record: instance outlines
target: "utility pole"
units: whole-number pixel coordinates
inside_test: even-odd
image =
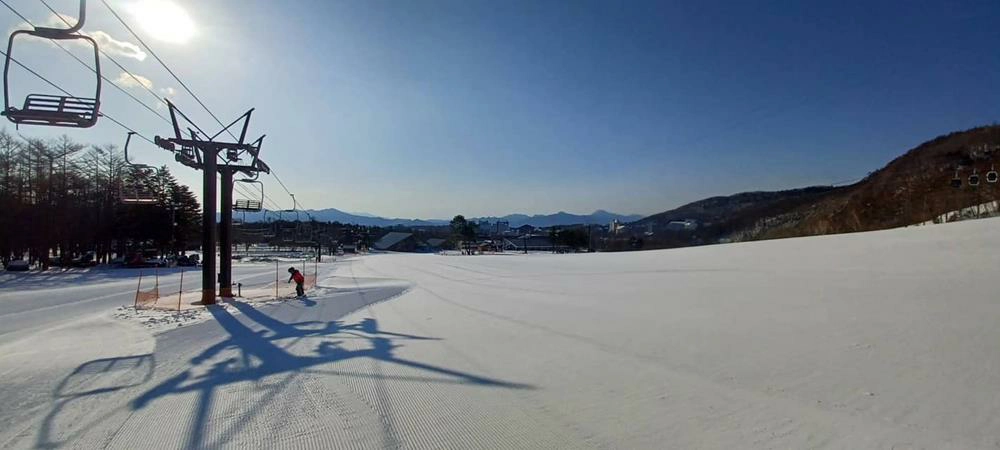
[[[155,144],[175,154],[175,159],[182,164],[203,171],[202,240],[203,255],[202,268],[202,304],[207,305],[216,303],[216,292],[215,283],[219,283],[219,294],[225,297],[232,297],[232,209],[233,173],[240,172],[252,176],[260,172],[270,173],[270,169],[258,156],[264,136],[251,143],[244,142],[253,108],[248,111],[214,135],[203,139],[189,127],[190,139],[182,136],[178,119],[178,114],[193,127],[202,131],[169,100],[167,102],[175,136],[170,138],[154,137]],[[219,229],[220,240],[216,239],[216,173],[222,176],[221,197],[221,225]],[[242,120],[242,130],[237,142],[220,142],[215,139]],[[218,245],[222,261],[216,274],[215,251]]]

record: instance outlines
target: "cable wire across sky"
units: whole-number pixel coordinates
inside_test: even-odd
[[[166,63],[134,30],[108,2],[107,0],[101,0],[101,2],[108,10],[121,24],[140,44],[173,78],[221,127],[225,128],[226,126],[219,118],[188,86]],[[271,169],[270,173],[289,196],[294,196],[283,182],[278,177],[275,171]],[[228,129],[224,130],[235,140],[239,139]],[[293,209],[297,207],[293,202]]]
[[[106,0],[100,1],[117,20],[171,76],[221,127],[225,128],[225,125],[219,118],[140,36]],[[131,93],[125,88],[102,74],[98,73],[96,69],[79,58],[68,49],[56,42],[55,44],[79,63],[100,76],[105,81],[166,123],[171,124],[170,120]],[[101,55],[109,60],[133,81],[156,99],[160,104],[167,105],[166,100],[154,91],[136,75],[107,53],[99,49]],[[41,80],[68,96],[74,95],[14,58],[10,57],[11,61]],[[152,139],[106,113],[102,108],[101,115],[125,130],[133,132],[146,142],[155,145]],[[280,204],[265,192],[263,198],[266,208],[279,211],[283,209]],[[34,27],[33,23],[4,0],[0,0],[3,5],[28,25]],[[294,199],[294,195],[272,168],[270,173],[288,196]],[[49,11],[63,22],[70,25],[63,14],[58,13],[46,0],[39,0]],[[242,195],[253,198],[259,195],[236,183],[233,187]],[[233,139],[237,139],[231,130],[224,129]],[[292,203],[292,210],[298,209],[298,200]],[[7,53],[0,51],[7,58]],[[307,216],[312,217],[307,211]]]

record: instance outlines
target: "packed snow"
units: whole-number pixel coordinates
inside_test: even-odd
[[[1000,442],[1000,370],[1000,302],[994,282],[1000,262],[1000,220],[988,219],[877,232],[643,252],[569,255],[517,254],[474,256],[387,254],[351,258],[326,267],[310,296],[263,305],[239,301],[202,310],[208,320],[173,329],[150,328],[132,317],[116,318],[107,310],[36,330],[18,340],[0,343],[0,448],[74,447],[85,448],[621,448],[996,448]]]

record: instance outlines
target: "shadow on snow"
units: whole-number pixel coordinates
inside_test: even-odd
[[[243,302],[234,301],[230,303],[254,324],[259,325],[256,330],[239,320],[222,307],[214,306],[208,308],[218,324],[227,332],[228,337],[206,349],[191,359],[192,367],[162,381],[131,400],[128,406],[133,411],[144,409],[158,399],[168,396],[193,392],[198,396],[189,431],[185,448],[199,448],[221,444],[205,442],[206,425],[211,414],[216,389],[236,383],[261,381],[264,377],[287,375],[278,382],[278,389],[268,389],[261,402],[270,402],[297,374],[308,373],[330,376],[368,378],[380,383],[385,380],[462,384],[511,389],[533,389],[533,386],[499,380],[408,359],[396,355],[397,341],[406,340],[433,341],[439,338],[418,336],[381,330],[376,319],[367,318],[348,325],[339,320],[285,323]],[[91,361],[80,366],[60,383],[55,395],[53,409],[46,417],[39,431],[37,447],[56,448],[60,443],[52,442],[53,422],[66,405],[81,398],[126,389],[136,389],[153,378],[155,363],[151,354]],[[79,383],[73,380],[86,373],[100,374],[112,369],[117,364],[129,364],[144,371],[144,375],[131,377],[129,382],[117,386],[84,390],[70,394],[65,393],[66,386]],[[320,366],[356,358],[363,358],[425,371],[425,376],[404,376],[334,370]],[[68,436],[59,436],[65,444],[112,415],[113,411],[93,419]],[[305,339],[320,340],[305,354],[293,354],[286,349]],[[368,342],[364,348],[350,350],[340,346],[344,339],[358,339]],[[207,363],[225,351],[235,351],[237,356]],[[246,419],[221,435],[231,435],[248,424]]]

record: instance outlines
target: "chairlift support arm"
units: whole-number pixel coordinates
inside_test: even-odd
[[[53,36],[77,33],[84,25],[86,17],[86,0],[80,0],[79,5],[79,12],[77,22],[68,28],[34,27],[34,30],[39,33],[38,36],[43,37],[47,37],[50,39],[61,39],[58,37],[48,37],[49,34]]]

